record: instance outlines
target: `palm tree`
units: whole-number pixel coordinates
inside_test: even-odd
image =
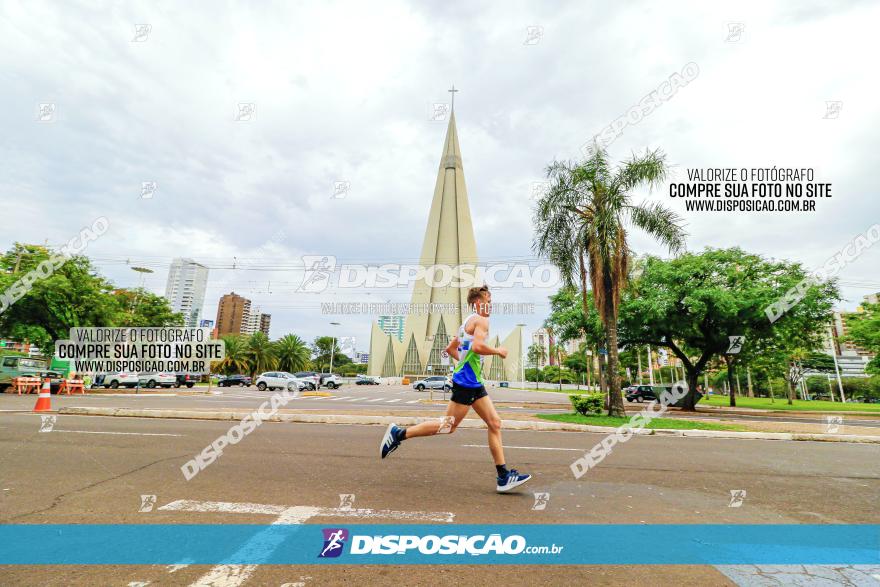
[[[617,320],[620,296],[627,279],[631,254],[627,242],[626,224],[632,225],[645,231],[674,253],[683,250],[685,236],[679,216],[659,203],[632,203],[632,192],[643,184],[652,187],[663,182],[668,172],[664,154],[658,150],[634,157],[615,168],[611,165],[605,150],[594,144],[582,163],[555,162],[546,169],[551,186],[537,204],[534,216],[536,232],[532,247],[558,267],[566,285],[580,284],[584,313],[587,314],[587,280],[592,291],[594,304],[602,320],[608,351],[608,415],[625,416],[618,372],[618,353]]]
[[[274,346],[263,332],[256,332],[247,339],[247,354],[251,369],[251,378],[255,377],[258,373],[262,373],[274,369],[277,363]]]
[[[302,339],[296,335],[292,334],[288,334],[274,343],[275,349],[275,354],[278,360],[278,368],[285,371],[290,372],[303,371],[306,367],[310,357],[310,349]]]
[[[247,372],[249,368],[249,364],[247,352],[246,339],[239,335],[227,335],[221,337],[225,346],[225,350],[224,359],[216,364],[217,371],[223,374],[228,375]]]

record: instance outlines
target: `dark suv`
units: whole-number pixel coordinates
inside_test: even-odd
[[[251,385],[252,381],[251,377],[245,375],[238,374],[232,375],[223,378],[218,381],[218,387],[226,387],[237,386],[248,387]]]
[[[201,374],[189,373],[184,373],[180,372],[175,374],[176,376],[176,380],[175,387],[180,388],[178,387],[185,386],[188,388],[192,388],[201,378]]]
[[[630,402],[640,402],[657,400],[662,392],[672,389],[671,387],[663,385],[635,385],[625,389],[626,399]]]
[[[626,399],[631,402],[639,402],[659,400],[663,392],[672,392],[672,385],[637,385],[628,387],[624,390]],[[676,407],[681,407],[686,397],[681,397],[669,406]],[[703,395],[698,390],[696,393],[695,402],[699,402]]]

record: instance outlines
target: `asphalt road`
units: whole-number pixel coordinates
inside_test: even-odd
[[[214,388],[212,394],[181,391],[173,389],[138,394],[128,393],[99,393],[70,396],[52,395],[52,409],[71,406],[96,406],[197,409],[224,408],[254,408],[271,396],[273,392],[241,387]],[[293,399],[286,407],[300,411],[332,409],[341,412],[383,409],[423,411],[432,409],[444,413],[449,395],[435,390],[432,398],[439,403],[435,405],[426,402],[433,395],[427,392],[419,392],[405,386],[367,386],[345,385],[331,392],[331,397],[301,395]],[[548,405],[542,408],[530,409],[530,412],[571,412],[568,396],[564,394],[541,392],[531,392],[493,387],[489,390],[500,411],[524,411],[521,406],[510,406],[505,403],[527,404],[540,403]],[[0,394],[0,410],[32,409],[36,395]]]
[[[229,428],[230,422],[58,416],[52,432],[40,432],[41,419],[35,414],[0,412],[0,520],[7,523],[269,523],[273,517],[242,511],[241,504],[338,508],[341,494],[354,494],[354,507],[380,511],[449,513],[452,523],[656,523],[880,523],[880,446],[871,445],[636,436],[578,481],[570,474],[569,463],[603,437],[597,434],[506,431],[508,463],[536,476],[519,494],[499,495],[494,492],[494,473],[483,430],[460,430],[454,434],[409,441],[387,461],[380,461],[376,450],[382,427],[265,423],[190,481],[185,481],[179,466]],[[533,585],[536,580],[546,584],[731,585],[733,572],[712,567],[639,566],[557,567],[367,567],[263,566],[245,570],[195,566],[5,567],[0,570],[3,585],[305,585]],[[221,502],[243,513],[198,511],[205,502]],[[534,491],[551,493],[546,510],[534,511]],[[155,508],[141,513],[142,495],[156,495]],[[747,491],[740,507],[730,507],[732,490]],[[191,499],[190,512],[168,505]],[[340,519],[317,516],[308,523],[327,523]],[[369,522],[400,523],[380,516]]]

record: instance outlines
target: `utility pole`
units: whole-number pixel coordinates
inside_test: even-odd
[[[638,384],[641,385],[642,383],[642,369],[641,358],[640,353],[636,347],[636,351],[638,366]]]
[[[836,349],[832,343],[832,355],[834,363],[836,377],[837,379],[841,402],[845,403],[846,401],[844,391],[842,386],[842,382],[836,357]]]

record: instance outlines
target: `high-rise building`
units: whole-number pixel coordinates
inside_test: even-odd
[[[415,282],[410,303],[415,308],[437,307],[447,309],[430,313],[414,313],[405,317],[402,340],[385,332],[378,322],[374,323],[371,333],[368,374],[386,377],[399,377],[405,375],[423,375],[446,372],[450,369],[449,360],[443,357],[446,346],[470,311],[467,305],[468,287],[435,287],[423,276]],[[441,265],[455,268],[479,263],[464,176],[454,110],[450,115],[421,251],[419,265],[424,268]],[[496,356],[484,357],[482,371],[485,380],[519,379],[521,366],[522,328],[517,328],[502,341],[498,336],[491,337],[487,344],[506,347],[510,353],[506,359]],[[399,250],[400,243],[394,243]]]
[[[537,357],[537,368],[542,369],[548,365],[555,364],[555,358],[552,354],[553,344],[553,339],[551,334],[547,329],[542,327],[534,332],[532,336],[532,342],[543,351]]]
[[[255,308],[249,305],[247,313],[242,319],[241,334],[253,334],[257,332],[263,332],[268,338],[271,320],[271,315],[262,313],[260,307]]]
[[[186,327],[198,327],[204,305],[205,293],[208,276],[208,268],[188,258],[174,258],[171,264],[167,280],[165,297],[170,303],[172,310],[183,314]]]
[[[261,312],[259,322],[259,330],[265,334],[268,338],[270,335],[270,331],[271,315],[262,313]]]
[[[378,326],[386,335],[395,337],[399,343],[403,341],[405,322],[405,317],[401,315],[392,315],[390,316],[380,316],[378,319]]]
[[[229,334],[235,334],[246,333],[249,325],[251,301],[232,292],[221,297],[219,302],[216,323],[218,336]]]

